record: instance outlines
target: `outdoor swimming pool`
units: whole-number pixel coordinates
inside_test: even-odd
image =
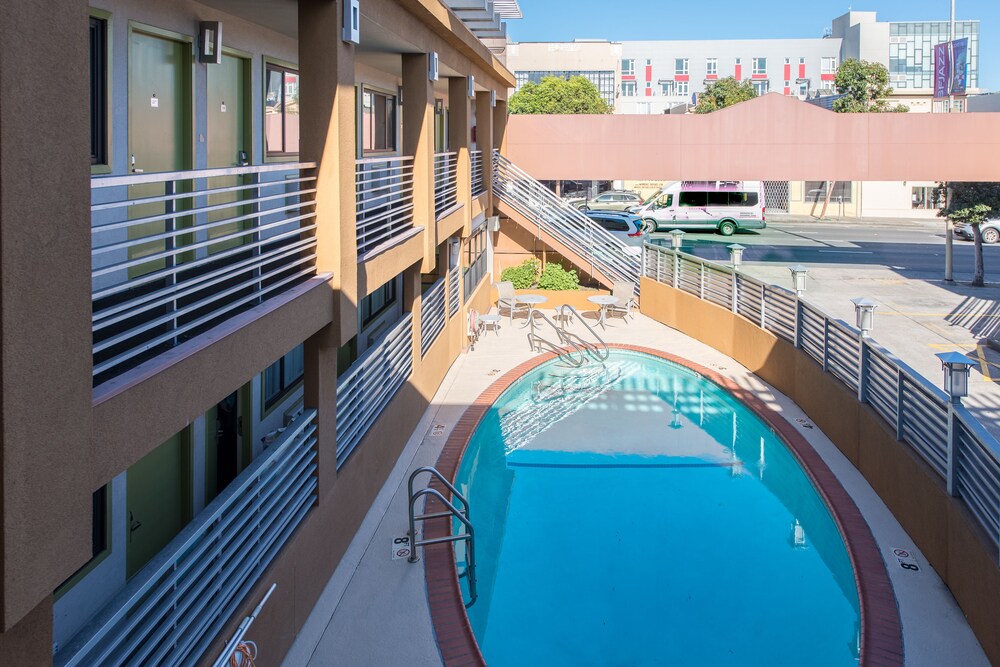
[[[512,665],[852,665],[858,660],[859,604],[852,566],[836,523],[792,453],[754,413],[718,386],[686,368],[642,353],[613,351],[605,364],[567,370],[551,361],[527,373],[495,402],[473,435],[456,477],[459,489],[469,497],[476,538],[479,599],[467,611],[484,658],[493,667]]]

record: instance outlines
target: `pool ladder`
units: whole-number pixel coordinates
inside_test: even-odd
[[[477,599],[474,528],[469,518],[469,504],[467,499],[438,471],[433,467],[427,466],[416,469],[410,476],[408,482],[408,498],[409,536],[412,547],[408,562],[413,563],[418,562],[417,548],[446,543],[452,543],[462,541],[466,542],[466,570],[458,576],[467,580],[470,598],[464,607],[469,608]],[[448,518],[449,534],[445,537],[417,540],[416,522],[442,518]],[[429,486],[415,491],[414,486],[416,478],[423,473],[427,473],[446,487],[454,499],[460,501],[461,508],[457,507],[439,491]],[[416,515],[416,500],[426,496],[435,498],[445,507],[444,511]],[[465,532],[453,533],[453,522],[449,519],[457,519],[464,528]]]

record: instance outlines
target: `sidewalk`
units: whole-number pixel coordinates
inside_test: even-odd
[[[894,227],[913,228],[926,228],[944,232],[945,227],[945,220],[941,218],[926,219],[922,218],[862,217],[840,217],[829,214],[821,218],[803,214],[795,214],[767,211],[766,215],[768,224],[799,224],[823,224],[871,226],[873,225]]]

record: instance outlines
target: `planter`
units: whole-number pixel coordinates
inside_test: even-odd
[[[548,300],[539,307],[544,310],[555,309],[565,304],[569,304],[581,312],[598,309],[596,305],[587,301],[587,297],[610,294],[608,290],[581,289],[577,290],[557,290],[524,289],[514,292],[519,296],[528,294],[545,296]],[[495,304],[497,299],[497,291],[494,285],[491,289],[491,303]]]

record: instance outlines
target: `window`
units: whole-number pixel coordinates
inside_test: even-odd
[[[717,76],[718,72],[718,62],[717,58],[708,58],[706,61],[706,74],[709,76]]]
[[[805,181],[805,188],[806,196],[805,201],[810,202],[815,202],[824,201],[826,198],[828,181]],[[833,203],[850,203],[852,195],[852,182],[848,181],[836,181],[833,186],[830,199]]]
[[[635,76],[635,59],[622,59],[622,76]]]
[[[689,94],[689,82],[684,81],[682,82],[677,82],[677,94],[680,95],[685,96]]]
[[[637,86],[636,82],[632,81],[622,81],[622,95],[626,97],[631,97],[636,96],[637,92]]]
[[[800,57],[799,59],[799,63],[800,65],[804,65],[805,63],[805,59],[804,57]]]
[[[598,217],[594,219],[601,227],[608,231],[629,232],[630,230],[628,223],[621,220]]]
[[[396,100],[395,96],[365,88],[362,94],[362,149],[364,153],[376,152],[395,151],[396,147],[397,128],[396,113]],[[437,127],[437,114],[434,119]]]
[[[397,298],[397,291],[396,284],[397,282],[394,278],[362,299],[361,303],[360,314],[362,327],[367,326],[386,310],[394,304]]]
[[[762,57],[756,57],[752,59],[752,75],[765,75],[767,70],[766,62],[766,58]]]
[[[736,58],[735,61],[735,65],[739,66],[740,64],[741,66],[741,58]]]
[[[652,86],[652,82],[651,81],[647,81],[646,84],[646,89],[651,91]]]
[[[304,375],[304,345],[302,343],[266,369],[263,374],[263,396],[265,409],[272,407],[288,394],[302,379]]]
[[[539,83],[545,76],[554,76],[559,78],[568,79],[573,76],[582,76],[590,81],[597,87],[603,98],[608,104],[613,106],[617,92],[617,80],[615,70],[610,69],[606,70],[547,70],[515,71],[516,91],[529,82]]]
[[[769,90],[769,82],[766,78],[762,80],[755,80],[751,82],[757,95],[760,96],[766,94]]]
[[[675,74],[680,74],[685,75],[689,73],[689,59],[685,58],[676,58],[675,61]]]
[[[664,96],[674,96],[676,93],[676,87],[674,81],[660,81],[661,89],[661,94]]]
[[[946,204],[946,189],[942,187],[936,187],[918,186],[912,188],[912,209],[943,209]]]
[[[821,60],[821,74],[835,74],[837,70],[837,57],[823,57]]]
[[[670,208],[673,204],[673,194],[661,194],[655,201],[653,205],[653,209]]]
[[[267,63],[266,68],[265,129],[266,152],[268,156],[294,155],[299,153],[299,77],[296,71],[289,68]]]
[[[708,201],[708,193],[704,192],[686,191],[679,194],[679,206],[686,207],[703,207],[707,205]]]
[[[108,116],[107,80],[108,76],[107,31],[107,21],[93,16],[89,18],[90,62],[90,113],[91,165],[108,165],[108,148],[107,144]]]

